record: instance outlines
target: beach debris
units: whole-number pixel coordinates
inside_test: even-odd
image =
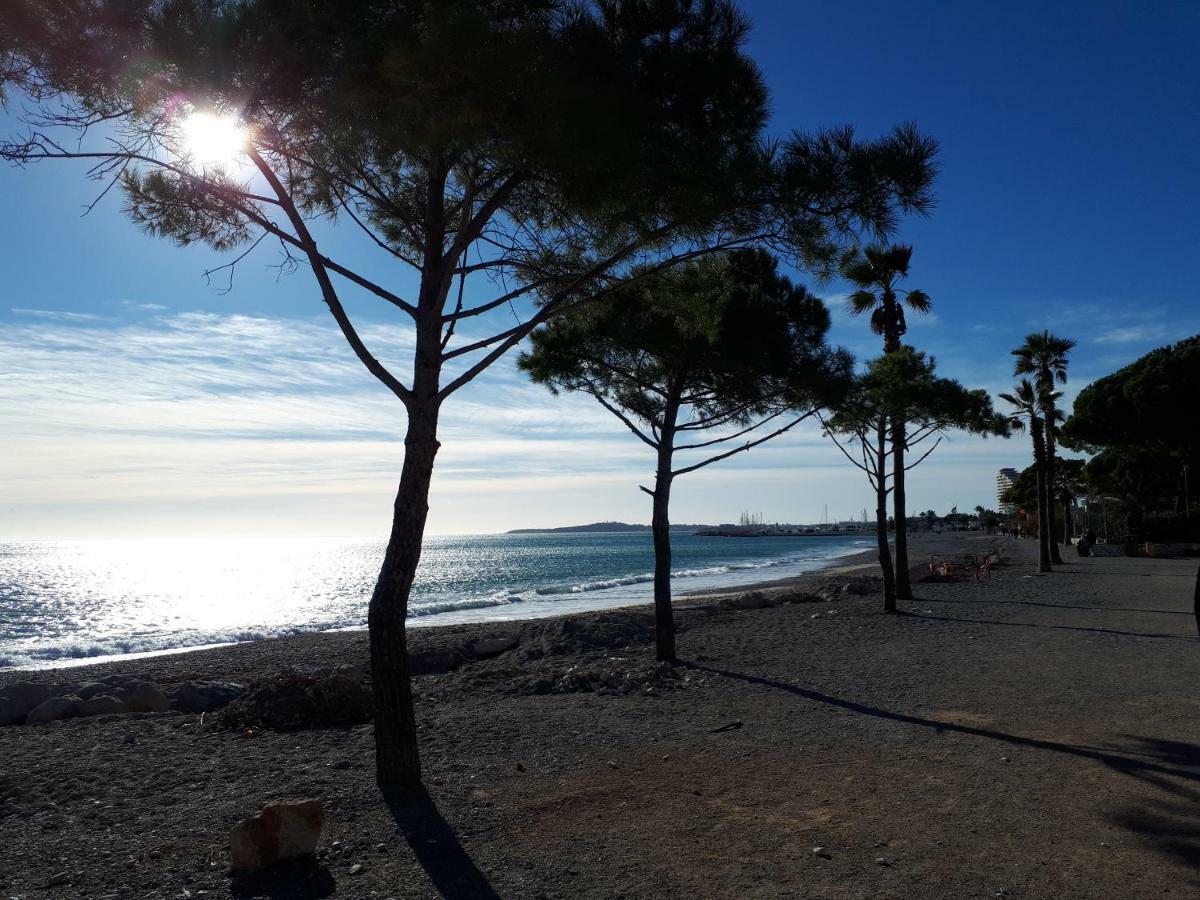
[[[714,729],[710,729],[709,733],[721,733],[736,730],[742,728],[744,723],[739,719],[722,725]]]
[[[223,707],[240,698],[247,691],[247,685],[230,681],[197,680],[186,682],[179,686],[175,693],[173,707],[180,711],[195,713],[207,713]]]
[[[683,686],[686,678],[677,668],[666,662],[646,662],[636,663],[616,657],[592,662],[581,662],[563,669],[507,679],[502,689],[509,693],[525,695],[584,693],[589,692],[604,696],[625,695],[635,693],[654,695],[649,689],[661,690]]]
[[[736,596],[726,597],[722,602],[723,606],[736,609],[760,609],[774,604],[769,596],[760,590],[746,592]]]
[[[464,649],[467,656],[476,659],[488,659],[514,649],[518,646],[518,638],[514,636],[495,636],[479,638],[468,642]]]
[[[288,670],[256,684],[244,696],[221,709],[213,717],[213,727],[219,730],[266,728],[278,731],[291,731],[315,728],[361,724],[370,720],[373,713],[371,693],[364,685],[343,675],[336,674],[320,677]]]
[[[0,688],[0,725],[15,725],[24,723],[29,712],[49,699],[51,691],[48,685],[23,682],[19,682]]]
[[[52,697],[32,709],[26,717],[25,722],[28,725],[46,724],[51,722],[75,717],[79,715],[79,705],[82,701],[77,696],[71,695]]]
[[[654,642],[653,614],[640,612],[615,612],[583,617],[565,618],[539,623],[528,628],[520,645],[519,654],[523,660],[533,660],[553,656],[576,656],[599,650],[615,650]]]
[[[314,855],[318,844],[323,823],[323,810],[320,800],[308,799],[297,802],[276,801],[266,804],[258,814],[235,825],[230,833],[231,865],[233,870],[241,873],[258,871],[284,861]]]

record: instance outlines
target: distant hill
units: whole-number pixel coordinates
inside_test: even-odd
[[[590,533],[613,532],[647,532],[651,530],[649,525],[634,524],[610,521],[581,525],[550,528],[534,528],[514,529],[505,533],[512,534],[551,533]],[[714,526],[702,525],[672,524],[672,530],[696,530],[710,528]]]

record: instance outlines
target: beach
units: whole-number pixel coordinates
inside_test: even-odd
[[[638,607],[557,618],[415,629],[411,650],[430,670],[414,682],[430,812],[416,819],[388,809],[375,790],[371,725],[283,732],[215,730],[192,714],[174,712],[80,718],[43,725],[0,728],[0,892],[17,897],[739,897],[1188,897],[1198,889],[1199,665],[1191,606],[1196,561],[1068,557],[1051,576],[1037,576],[1035,543],[975,534],[921,537],[911,547],[914,563],[932,552],[978,552],[998,545],[1008,561],[985,578],[921,583],[900,616],[883,615],[867,553],[827,571],[765,586],[763,608],[735,608],[728,594],[677,598],[680,665],[668,671],[654,663],[649,609]],[[86,680],[124,672],[166,685],[200,677],[253,682],[288,667],[363,666],[366,635],[350,630],[60,670],[0,673],[0,682]],[[321,799],[327,818],[317,860],[250,881],[230,879],[228,829],[269,799]],[[516,639],[514,649],[440,670],[435,662],[481,636]]]

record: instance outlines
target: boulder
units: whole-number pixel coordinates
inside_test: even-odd
[[[58,697],[52,697],[32,709],[26,717],[25,721],[27,725],[43,724],[63,719],[72,718],[79,715],[79,705],[82,701],[76,695],[68,695]]]
[[[78,715],[83,716],[118,714],[126,711],[125,703],[119,698],[111,694],[98,694],[82,700],[78,705]]]
[[[111,693],[112,689],[109,685],[99,682],[86,682],[75,686],[69,692],[85,700],[102,693]]]
[[[126,712],[164,712],[170,709],[170,701],[157,685],[149,682],[133,682],[122,689],[121,693]]]
[[[50,691],[48,685],[22,682],[6,685],[0,692],[0,725],[22,724],[31,710],[49,699]]]
[[[242,696],[248,690],[246,685],[233,682],[200,680],[186,682],[180,686],[176,692],[173,705],[175,709],[186,712],[203,713],[222,708]]]
[[[467,655],[476,659],[485,659],[494,657],[516,648],[519,642],[515,635],[506,637],[489,637],[479,638],[468,642],[465,649]]]
[[[272,802],[263,807],[259,814],[235,825],[230,834],[231,861],[233,870],[240,873],[256,872],[284,861],[314,855],[318,844],[323,822],[323,810],[319,800],[311,799],[298,802]]]

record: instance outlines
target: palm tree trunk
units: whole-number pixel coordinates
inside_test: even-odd
[[[1045,467],[1045,452],[1044,437],[1040,420],[1033,418],[1031,426],[1037,481],[1039,560],[1039,573],[1052,572],[1050,552],[1050,521],[1047,515],[1049,505],[1046,488]]]
[[[1053,420],[1048,418],[1045,427],[1045,454],[1046,504],[1049,515],[1047,522],[1047,527],[1050,544],[1050,556],[1052,564],[1063,565],[1056,531],[1054,527],[1055,499],[1055,443],[1052,427],[1048,423]],[[1052,417],[1053,413],[1052,407],[1049,412]]]
[[[887,515],[887,497],[886,470],[887,464],[886,443],[886,422],[881,420],[877,428],[876,485],[877,504],[876,517],[878,554],[883,580],[884,610],[889,613],[896,613],[896,595],[895,572],[888,542]]]

